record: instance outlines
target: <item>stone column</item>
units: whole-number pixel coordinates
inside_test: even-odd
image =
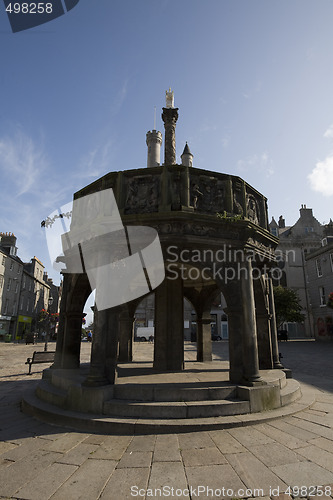
[[[268,370],[273,368],[272,349],[271,339],[270,324],[270,314],[266,313],[256,313],[257,333],[258,342],[259,364],[259,368],[264,370],[266,369]]]
[[[228,317],[229,352],[229,378],[231,383],[242,383],[243,379],[243,360],[242,337],[242,311],[241,304],[238,308],[235,305],[226,307],[224,310]]]
[[[183,301],[183,283],[180,276],[175,279],[169,279],[166,277],[162,284],[155,290],[155,328],[154,351],[154,369],[159,370],[180,370],[184,369],[184,324]]]
[[[252,264],[250,259],[246,259],[243,263],[240,272],[240,280],[242,300],[242,330],[243,366],[243,373],[244,383],[250,385],[254,385],[262,382],[259,372],[259,364],[257,338],[254,295],[252,269]]]
[[[83,316],[82,312],[74,311],[68,311],[65,315],[65,323],[62,358],[61,368],[71,369],[75,369],[79,368],[80,364],[81,333],[82,329],[82,320]]]
[[[268,278],[269,293],[268,295],[270,315],[270,325],[271,333],[272,349],[272,353],[273,363],[274,369],[282,369],[284,368],[280,361],[279,356],[279,349],[278,344],[277,331],[275,311],[274,296],[272,280],[271,278]]]
[[[212,361],[212,355],[211,332],[211,318],[210,311],[206,312],[197,314],[197,361],[201,362]]]
[[[61,299],[60,306],[59,321],[57,335],[56,348],[55,359],[53,364],[50,368],[60,368],[62,363],[62,356],[64,339],[65,323],[65,314],[68,292],[70,284],[70,275],[64,273],[63,279]]]
[[[88,386],[100,386],[115,383],[118,348],[119,318],[119,311],[115,308],[98,311],[95,305],[94,324],[95,324],[92,345],[90,371],[88,376],[83,385]]]
[[[133,358],[132,350],[133,340],[133,328],[135,319],[133,313],[132,315],[126,306],[126,310],[121,311],[119,318],[119,349],[118,362],[131,362]]]
[[[176,124],[178,117],[178,108],[163,108],[162,118],[164,123],[165,129],[165,136],[164,141],[165,153],[164,164],[168,166],[169,165],[176,165],[176,153],[175,132]]]

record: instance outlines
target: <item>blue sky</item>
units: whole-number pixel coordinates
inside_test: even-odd
[[[157,128],[163,132],[163,124],[160,116],[166,89],[172,87],[179,112],[176,136],[178,162],[187,140],[194,157],[194,166],[241,176],[268,198],[269,217],[283,215],[288,225],[296,222],[301,204],[311,207],[320,222],[328,222],[333,213],[330,204],[333,194],[333,4],[331,0],[80,0],[77,6],[65,15],[39,27],[12,34],[2,1],[0,5],[0,52],[1,62],[0,85],[0,150],[1,196],[0,230],[16,233],[20,258],[27,261],[36,254],[58,285],[60,275],[51,269],[44,234],[39,223],[57,207],[70,201],[74,192],[110,171],[144,167],[146,163],[145,133],[153,128],[154,105],[157,109]]]

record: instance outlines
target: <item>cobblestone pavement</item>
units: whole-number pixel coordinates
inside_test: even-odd
[[[311,341],[292,341],[279,344],[285,366],[293,369],[294,377],[300,381],[304,392],[312,391],[316,392],[316,403],[310,408],[295,415],[256,425],[225,430],[172,435],[118,436],[90,434],[71,431],[39,422],[20,412],[20,401],[24,393],[33,389],[40,378],[44,365],[33,365],[31,377],[27,375],[26,359],[37,347],[21,344],[0,344],[0,498],[10,499],[53,500],[122,500],[134,498],[198,498],[202,499],[262,497],[269,498],[310,497],[333,498],[333,343],[321,344]],[[152,358],[153,345],[135,343],[134,354],[137,361]],[[214,342],[214,359],[227,359],[227,343]],[[186,360],[195,359],[195,345],[188,342],[186,346]],[[82,361],[89,361],[90,344],[82,343]],[[49,350],[55,349],[51,342]]]

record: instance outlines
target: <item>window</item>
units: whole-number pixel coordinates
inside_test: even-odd
[[[18,291],[18,286],[19,286],[17,281],[16,280],[15,287],[15,292],[17,295]]]
[[[12,312],[13,317],[14,316],[16,312],[16,302],[14,302],[13,305]]]
[[[320,277],[323,275],[322,272],[321,264],[321,260],[320,259],[316,259],[315,264],[316,264],[317,276]]]
[[[332,254],[331,252],[330,257],[331,270],[333,273],[333,252]]]
[[[10,267],[11,272],[12,271],[14,267],[14,264],[11,260]]]
[[[11,287],[11,285],[12,279],[10,278],[9,277],[7,287],[7,291],[10,291]]]
[[[6,258],[4,255],[2,258],[2,265],[6,264],[5,263]]]
[[[275,236],[276,236],[277,238],[278,234],[277,228],[271,228],[271,233]]]
[[[25,289],[26,285],[26,276],[23,276],[22,287],[22,289]]]
[[[320,304],[321,308],[322,306],[326,306],[326,302],[325,291],[324,287],[319,287]]]
[[[29,291],[31,291],[32,283],[30,279],[29,282]]]
[[[2,275],[0,277],[0,288],[4,287],[3,286],[4,279]]]
[[[23,307],[23,298],[21,298],[20,303],[20,311],[22,311]]]
[[[305,233],[308,234],[308,233],[313,232],[313,227],[305,227]]]
[[[27,302],[27,306],[26,311],[28,312],[29,311],[29,307],[30,303],[28,302],[30,302],[28,298]]]
[[[4,315],[6,315],[8,312],[8,307],[9,303],[8,299],[6,299],[4,311]]]

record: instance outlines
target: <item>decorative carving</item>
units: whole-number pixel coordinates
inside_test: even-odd
[[[129,179],[128,184],[126,202],[124,210],[126,214],[135,213],[149,213],[158,211],[159,185],[158,177],[148,176],[141,176]]]
[[[247,213],[247,217],[254,223],[258,225],[260,224],[260,212],[258,208],[258,204],[256,198],[251,194],[247,193],[246,198]]]
[[[166,108],[174,108],[174,92],[170,90],[172,89],[170,87],[168,92],[167,90],[166,93]]]
[[[224,187],[223,182],[214,177],[204,176],[192,178],[191,187],[191,204],[195,210],[207,213],[215,213],[224,209]]]
[[[176,124],[178,117],[178,108],[163,108],[162,118],[164,123],[165,129],[165,165],[172,165],[176,164],[176,153],[175,132]]]

